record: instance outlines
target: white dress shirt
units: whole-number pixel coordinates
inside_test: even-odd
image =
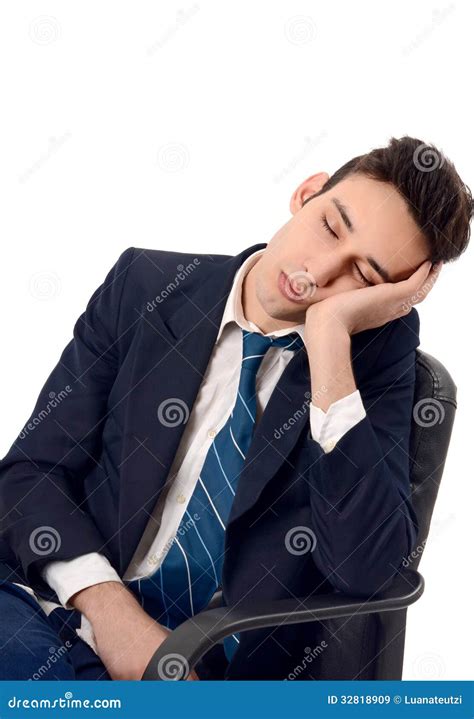
[[[249,256],[237,271],[226,304],[214,347],[204,377],[184,431],[168,476],[172,481],[168,480],[159,498],[142,537],[122,580],[103,554],[95,552],[64,561],[52,561],[41,570],[42,577],[55,590],[61,605],[38,598],[29,587],[25,587],[37,600],[47,614],[56,607],[75,608],[67,602],[71,596],[80,590],[98,583],[109,581],[127,582],[153,574],[159,567],[172,543],[198,479],[200,472],[213,439],[225,424],[235,403],[240,376],[242,349],[242,330],[262,332],[255,324],[244,317],[241,298],[243,278],[265,250],[261,249]],[[365,416],[365,410],[358,390],[331,404],[326,413],[311,402],[309,408],[311,437],[320,444],[324,452],[332,451],[339,439]],[[294,355],[294,351],[275,346],[268,349],[261,363],[256,378],[257,424],[277,383],[285,368]],[[278,337],[297,331],[304,343],[304,323],[292,327],[264,334]],[[78,634],[96,650],[90,626],[84,615],[82,625]]]

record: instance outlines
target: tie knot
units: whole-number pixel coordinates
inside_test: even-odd
[[[299,333],[293,332],[281,337],[270,337],[254,332],[243,331],[243,367],[257,369],[267,350],[272,346],[277,346],[295,351],[301,349],[304,345]]]

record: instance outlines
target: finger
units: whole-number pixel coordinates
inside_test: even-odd
[[[438,278],[442,268],[443,264],[441,261],[432,265],[429,272],[427,277],[420,284],[419,288],[423,293],[423,298],[430,292],[435,283]]]
[[[410,285],[414,285],[417,289],[421,283],[427,278],[432,268],[432,264],[430,260],[427,260],[420,265],[410,276],[406,281]]]
[[[402,282],[404,294],[412,295],[418,292],[423,286],[425,294],[431,288],[438,276],[441,269],[442,263],[431,264],[431,261],[427,260],[418,267],[406,281]]]
[[[409,293],[405,297],[401,307],[401,313],[405,314],[410,310],[412,306],[420,303],[426,298],[434,285],[439,275],[442,265],[442,261],[441,263],[437,263],[430,267],[430,270],[427,276],[420,282],[416,288],[412,287]]]
[[[437,261],[439,262],[433,264],[430,273],[430,277],[431,275],[433,276],[437,279],[442,269],[443,265],[443,261]]]
[[[193,669],[191,669],[187,678],[187,680],[199,680],[199,678],[195,670]]]

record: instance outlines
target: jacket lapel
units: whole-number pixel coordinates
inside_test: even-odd
[[[142,536],[161,490],[164,486],[180,441],[204,376],[215,342],[227,299],[236,271],[249,255],[267,245],[261,243],[248,248],[238,255],[224,260],[218,257],[211,269],[207,263],[190,274],[190,285],[186,292],[177,289],[183,296],[177,310],[166,317],[166,302],[162,311],[143,312],[129,353],[132,358],[130,388],[126,400],[123,439],[124,445],[119,503],[119,524],[118,541],[120,570],[124,573]]]

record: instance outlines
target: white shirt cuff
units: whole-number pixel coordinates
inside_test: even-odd
[[[312,403],[310,403],[310,425],[312,438],[320,444],[324,452],[327,453],[333,449],[340,438],[367,415],[360,394],[359,390],[355,390],[353,393],[337,400],[331,404],[326,412]]]
[[[90,586],[109,581],[117,581],[123,584],[121,579],[106,557],[96,552],[92,552],[70,560],[51,561],[41,569],[41,575],[45,582],[55,591],[62,606],[67,609],[75,609],[68,602],[69,598],[77,592]]]

